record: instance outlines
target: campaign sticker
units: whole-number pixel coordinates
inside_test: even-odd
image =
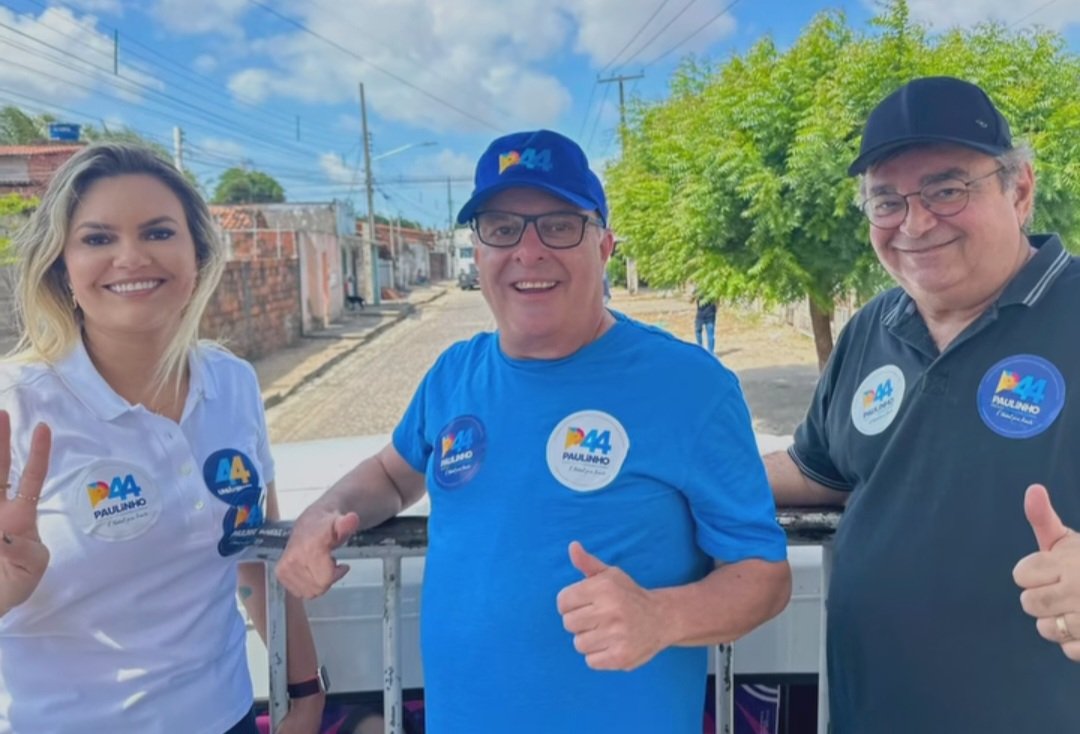
[[[486,432],[480,420],[473,415],[458,416],[440,431],[436,441],[435,453],[433,457],[433,473],[436,481],[442,488],[455,489],[471,481],[479,471],[483,462],[487,448]]]
[[[989,429],[1006,438],[1022,439],[1039,435],[1051,426],[1061,411],[1065,403],[1066,387],[1062,374],[1050,361],[1035,355],[1020,354],[1007,357],[991,367],[982,379],[977,394],[977,404],[980,417]]]
[[[224,449],[213,452],[204,462],[203,475],[206,486],[215,497],[229,505],[222,522],[222,536],[217,547],[221,556],[233,555],[249,545],[265,520],[263,505],[265,498],[258,470],[250,458],[242,452],[234,449]]]
[[[78,496],[80,508],[81,528],[86,534],[108,541],[120,541],[134,538],[146,532],[157,520],[161,513],[162,505],[160,494],[148,475],[135,465],[112,460],[101,460],[93,463],[84,471],[79,482]]]
[[[582,492],[595,491],[607,486],[617,477],[628,454],[630,443],[627,433],[619,421],[609,414],[600,411],[586,410],[574,413],[560,421],[549,437],[546,451],[548,467],[555,479],[571,490]]]
[[[887,429],[896,417],[903,402],[906,384],[904,374],[900,368],[894,365],[886,365],[873,371],[864,379],[855,392],[851,406],[851,416],[854,427],[861,433],[868,436],[878,435]]]

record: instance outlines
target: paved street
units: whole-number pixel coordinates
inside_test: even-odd
[[[387,331],[302,388],[286,400],[266,411],[271,440],[275,443],[348,436],[389,434],[396,425],[421,379],[440,353],[453,343],[483,330],[494,329],[494,322],[480,292],[451,288],[446,295],[430,304],[418,307],[416,313]]]
[[[392,432],[424,374],[444,348],[479,331],[493,329],[495,324],[479,291],[463,292],[452,286],[443,297],[417,307],[415,314],[383,332],[267,411],[271,442],[278,443],[341,437],[384,435]],[[812,341],[785,325],[765,322],[759,317],[724,309],[718,321],[717,336],[722,360],[738,374],[753,416],[754,429],[761,433],[788,437],[803,417],[817,377]],[[661,326],[683,339],[692,340],[693,306],[686,299],[654,294],[630,296],[619,290],[611,306],[645,322]]]

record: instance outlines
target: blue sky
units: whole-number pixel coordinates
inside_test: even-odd
[[[843,8],[853,25],[863,25],[875,13],[873,0],[373,0],[0,0],[0,104],[14,104],[30,112],[47,112],[69,122],[128,126],[172,148],[174,125],[183,129],[186,162],[210,191],[221,170],[240,164],[271,173],[284,185],[289,201],[354,200],[358,213],[365,211],[358,86],[363,81],[374,156],[387,155],[374,163],[376,211],[446,228],[449,216],[448,193],[455,209],[468,197],[473,162],[495,135],[514,130],[549,126],[581,141],[596,165],[617,154],[618,85],[596,79],[644,74],[624,84],[628,98],[662,99],[673,68],[686,53],[719,60],[768,35],[785,47],[815,14],[827,8]],[[994,19],[1015,26],[1038,24],[1063,32],[1070,47],[1080,52],[1080,0],[909,0],[913,16],[937,29]]]

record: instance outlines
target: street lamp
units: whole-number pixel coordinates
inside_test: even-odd
[[[377,160],[383,159],[416,147],[425,147],[438,145],[436,141],[429,141],[410,143],[380,154],[376,156],[371,155],[370,141],[367,134],[366,111],[363,107],[363,84],[360,89],[363,118],[364,151],[365,157],[365,183],[367,207],[368,211],[367,220],[367,226],[369,239],[372,244],[372,276],[373,288],[372,299],[373,305],[381,305],[381,287],[379,282],[377,248],[375,244],[375,225],[373,204],[374,186],[374,180],[372,174],[372,163]]]
[[[424,142],[420,142],[410,143],[372,157],[371,162],[383,159],[416,147],[425,147],[436,146],[438,143],[434,141],[426,141]]]

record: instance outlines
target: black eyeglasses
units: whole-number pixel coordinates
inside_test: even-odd
[[[897,229],[906,219],[909,209],[908,198],[918,195],[924,208],[937,216],[946,217],[958,214],[967,206],[970,198],[970,184],[983,180],[1000,172],[1005,167],[999,167],[988,173],[966,181],[955,178],[949,178],[928,184],[917,191],[906,194],[892,193],[884,193],[869,197],[862,204],[862,210],[872,224],[881,229]]]
[[[491,247],[500,248],[514,247],[520,242],[529,223],[533,223],[540,240],[546,247],[554,249],[569,249],[577,246],[583,241],[586,225],[605,227],[604,222],[588,215],[572,212],[555,212],[536,215],[523,215],[515,213],[498,211],[484,211],[477,213],[471,223],[472,228],[481,243]]]

